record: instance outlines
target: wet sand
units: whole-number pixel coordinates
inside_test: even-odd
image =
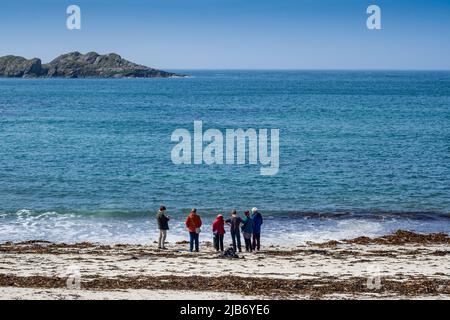
[[[450,238],[445,234],[422,235],[404,231],[399,231],[392,235],[373,239],[362,237],[354,239],[285,247],[276,246],[264,247],[260,253],[240,253],[238,259],[221,259],[208,242],[203,243],[200,253],[188,253],[186,243],[167,243],[168,250],[158,250],[156,246],[126,245],[104,245],[88,243],[70,244],[56,244],[43,241],[31,241],[20,243],[5,243],[0,245],[0,299],[258,299],[450,299]]]

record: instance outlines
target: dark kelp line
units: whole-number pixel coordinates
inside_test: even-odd
[[[124,277],[114,278],[92,277],[81,282],[81,288],[85,290],[124,290],[129,289],[206,291],[213,292],[224,292],[270,297],[286,298],[305,295],[317,298],[331,294],[376,294],[385,296],[398,295],[413,297],[417,295],[429,295],[450,294],[450,280],[435,279],[421,276],[404,278],[399,280],[394,280],[387,277],[381,279],[383,286],[378,289],[369,289],[367,285],[367,278],[361,277],[354,277],[346,279],[341,279],[334,277],[326,277],[318,279],[302,279],[296,280],[265,278],[257,278],[229,277],[225,282],[223,277],[183,276],[149,276],[145,277]],[[67,279],[58,277],[32,276],[27,277],[10,275],[0,275],[0,287],[53,288],[66,288]]]
[[[443,233],[439,233],[421,234],[409,231],[401,230],[397,230],[394,234],[373,238],[363,236],[348,240],[347,239],[340,241],[331,241],[323,243],[317,244],[319,246],[334,246],[340,243],[355,244],[368,245],[368,244],[391,245],[414,244],[450,244],[450,238],[448,234]]]
[[[390,245],[413,244],[450,244],[450,236],[445,233],[436,233],[422,234],[404,230],[397,230],[395,233],[379,237],[372,238],[363,236],[352,239],[346,239],[338,241],[334,240],[321,243],[309,243],[307,244],[322,247],[334,246],[340,244],[371,244]],[[136,244],[137,245],[119,244],[106,245],[97,243],[85,242],[72,244],[60,243],[55,243],[44,240],[27,240],[29,241],[15,242],[5,242],[0,244],[0,251],[6,247],[23,246],[28,246],[32,248],[41,248],[41,250],[45,250],[45,248],[58,249],[84,249],[95,248],[99,250],[110,250],[116,248],[125,248],[129,247],[146,249],[148,246]],[[187,244],[188,242],[184,241],[180,241],[175,244]],[[203,243],[208,246],[208,245],[212,244],[208,241]]]

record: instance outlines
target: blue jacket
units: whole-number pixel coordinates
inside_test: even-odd
[[[241,228],[242,232],[252,234],[253,232],[253,220],[249,217],[244,217]]]
[[[256,213],[253,213],[251,219],[252,217],[253,223],[253,232],[258,234],[261,233],[261,226],[263,223],[263,219],[262,215],[258,212],[254,212]]]

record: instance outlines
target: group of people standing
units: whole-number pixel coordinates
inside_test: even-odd
[[[250,252],[256,250],[260,250],[261,227],[263,223],[263,218],[257,208],[253,208],[251,213],[245,210],[243,218],[239,217],[236,210],[232,211],[229,219],[225,220],[222,214],[219,214],[212,224],[213,238],[214,247],[218,251],[224,252],[224,245],[225,225],[230,227],[231,240],[234,251],[242,252],[241,239],[241,231],[245,242],[245,251]],[[196,209],[192,209],[185,222],[185,226],[189,232],[190,242],[190,251],[199,251],[199,235],[201,231],[202,221]],[[161,206],[157,214],[157,218],[158,226],[160,231],[158,245],[159,249],[165,249],[165,242],[169,228],[168,223],[171,218],[165,214],[166,210],[165,206]]]

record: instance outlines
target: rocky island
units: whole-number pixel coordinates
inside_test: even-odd
[[[160,77],[164,78],[173,77],[181,77],[185,76],[160,70],[137,64],[124,59],[120,55],[113,53],[102,55],[95,52],[90,52],[86,54],[82,54],[78,52],[73,52],[61,55],[47,64],[43,64],[39,58],[28,59],[18,56],[11,55],[0,57],[0,77],[29,78],[51,78],[55,77],[74,78],[155,78]]]

